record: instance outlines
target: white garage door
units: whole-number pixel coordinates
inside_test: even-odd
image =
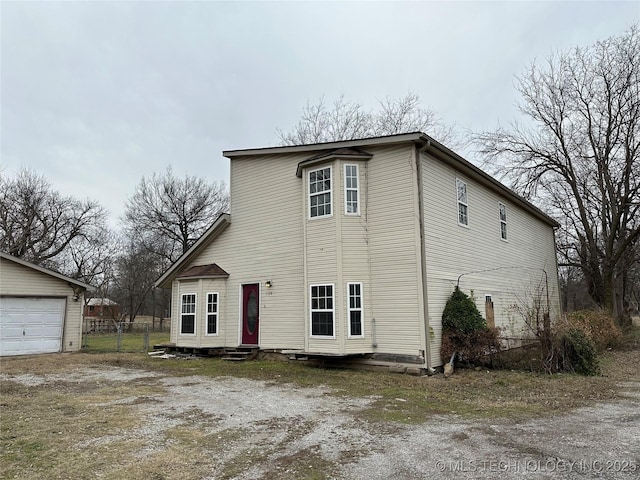
[[[66,299],[1,297],[0,302],[0,356],[45,353],[52,353],[61,351],[64,315]]]

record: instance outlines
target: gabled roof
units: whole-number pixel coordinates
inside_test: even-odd
[[[225,278],[230,275],[224,270],[216,264],[213,264],[205,265],[193,266],[185,270],[178,274],[176,278]]]
[[[167,288],[171,286],[171,282],[181,273],[183,268],[205,248],[220,234],[231,224],[231,216],[226,213],[219,215],[210,228],[174,263],[156,280],[155,287]],[[225,273],[224,270],[220,269]]]
[[[75,286],[79,287],[85,290],[89,290],[93,291],[94,287],[90,285],[73,278],[66,276],[54,271],[40,266],[24,260],[2,252],[0,252],[0,258],[7,260],[26,267],[39,272],[69,283],[72,287]]]
[[[491,190],[509,199],[542,221],[555,228],[560,227],[556,220],[488,174],[433,138],[421,132],[413,132],[401,134],[312,144],[223,151],[223,155],[231,160],[277,154],[287,154],[322,151],[321,155],[327,154],[332,155],[340,149],[357,149],[369,146],[380,146],[404,143],[413,143],[423,152],[427,153],[480,183]],[[301,175],[301,168],[298,164],[297,175]],[[304,162],[310,162],[314,156]]]

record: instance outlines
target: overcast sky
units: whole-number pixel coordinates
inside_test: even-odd
[[[384,96],[401,97],[410,91],[419,95],[424,106],[433,109],[447,122],[475,131],[494,128],[517,117],[515,79],[533,60],[544,61],[552,51],[565,50],[619,34],[640,19],[640,1],[623,2],[305,2],[19,2],[1,1],[1,174],[11,176],[23,165],[42,174],[63,194],[95,199],[111,212],[111,224],[117,226],[126,201],[143,175],[164,171],[169,164],[180,177],[187,173],[228,182],[228,160],[221,156],[221,150],[278,145],[277,128],[287,130],[295,124],[307,99],[314,101],[324,95],[329,102],[344,93],[346,98],[372,108]]]

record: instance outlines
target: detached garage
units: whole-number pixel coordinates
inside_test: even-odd
[[[6,254],[0,251],[0,356],[78,351],[82,343],[82,315],[84,303],[84,292],[92,287],[87,284]]]

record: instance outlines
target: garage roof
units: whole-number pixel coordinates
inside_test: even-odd
[[[92,291],[95,289],[93,286],[51,270],[45,268],[24,260],[2,252],[0,252],[0,258],[6,260],[11,261],[15,263],[40,272],[67,282],[73,286],[77,286],[86,290]]]

